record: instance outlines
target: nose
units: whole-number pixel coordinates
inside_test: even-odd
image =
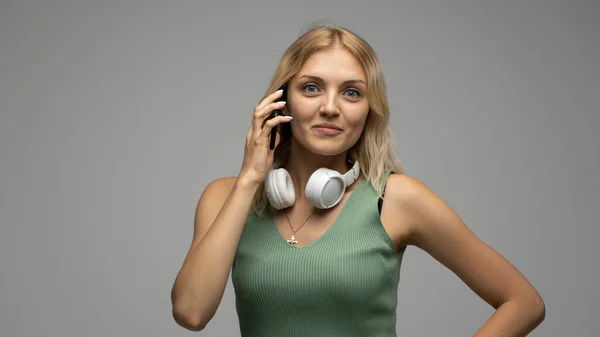
[[[320,115],[327,118],[332,118],[337,117],[340,113],[337,94],[335,92],[331,92],[326,95],[323,95],[323,100],[320,111]]]

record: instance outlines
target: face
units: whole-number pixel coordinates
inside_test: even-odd
[[[360,63],[346,50],[340,48],[336,48],[315,53],[308,59],[295,77],[288,84],[288,102],[286,106],[287,113],[294,117],[290,125],[295,140],[308,150],[321,155],[335,155],[345,152],[357,142],[362,133],[369,110],[367,96],[366,75]]]

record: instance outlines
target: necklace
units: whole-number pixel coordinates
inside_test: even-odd
[[[285,212],[285,215],[289,225],[293,233],[291,238],[288,240],[286,241],[290,244],[294,245],[298,243],[298,242],[295,237],[296,232],[306,223],[311,216],[312,216],[313,212],[311,212],[308,216],[296,230],[295,231],[291,224],[291,223],[287,214],[287,212]]]

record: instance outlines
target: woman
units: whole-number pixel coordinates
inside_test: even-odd
[[[412,245],[421,248],[456,274],[484,300],[497,309],[475,336],[524,336],[540,324],[545,314],[544,302],[526,278],[504,258],[474,235],[449,206],[423,183],[404,174],[394,153],[388,126],[389,115],[384,82],[378,59],[369,44],[347,29],[320,26],[308,31],[288,48],[274,74],[269,90],[255,109],[247,137],[243,163],[237,177],[215,179],[206,188],[197,205],[193,242],[172,289],[173,316],[179,325],[191,330],[202,330],[213,317],[221,300],[231,269],[242,336],[396,336],[396,303],[400,264],[406,247]],[[270,133],[277,125],[276,150],[270,150]],[[270,118],[279,109],[283,115]]]

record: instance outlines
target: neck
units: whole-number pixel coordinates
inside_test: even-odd
[[[292,179],[296,193],[296,201],[305,200],[305,187],[311,175],[319,168],[328,168],[339,172],[344,175],[352,166],[346,159],[346,152],[335,155],[322,155],[316,154],[308,150],[296,142],[292,141],[290,152],[285,165],[286,169],[289,173]]]

